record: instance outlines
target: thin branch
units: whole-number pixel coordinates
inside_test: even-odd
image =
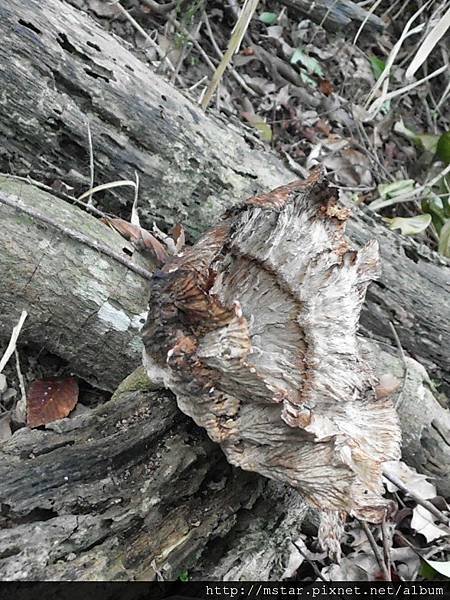
[[[370,7],[362,23],[357,32],[353,41],[353,45],[356,45],[357,41],[367,22],[368,21],[375,10],[382,1],[383,0],[376,0],[374,4]]]
[[[90,176],[90,189],[94,188],[94,158],[93,149],[92,138],[89,120],[87,120],[87,128],[88,138],[89,154]],[[92,206],[92,192],[88,198],[87,206]]]
[[[371,547],[377,560],[378,564],[383,573],[384,579],[386,581],[390,581],[390,575],[387,569],[387,567],[382,555],[381,554],[380,549],[376,542],[370,529],[365,521],[360,521],[361,524],[365,532]]]
[[[395,328],[395,327],[391,321],[389,321],[389,324],[393,334],[400,356],[405,367],[405,369],[407,365],[406,362],[406,357],[403,349],[397,332]]]
[[[303,557],[313,569],[316,576],[321,580],[325,582],[329,582],[328,581],[322,574],[317,567],[317,566],[314,561],[311,560],[303,551],[299,546],[297,543],[292,540],[291,541],[291,542]]]
[[[397,399],[395,404],[395,408],[397,408],[399,404],[403,394],[405,387],[408,374],[408,365],[404,351],[400,341],[400,339],[393,323],[389,320],[389,324],[393,334],[403,365],[404,370],[403,375],[401,388],[398,394]]]
[[[214,50],[219,60],[223,60],[224,56],[215,39],[210,23],[208,16],[207,16],[206,11],[203,15],[203,19],[206,27],[207,32]],[[252,96],[256,96],[257,95],[254,90],[249,87],[245,81],[239,74],[236,70],[231,63],[228,66],[229,72],[247,93]]]
[[[174,0],[165,4],[159,4],[153,0],[142,0],[142,2],[154,12],[158,14],[165,14],[175,8],[177,4],[177,0]]]
[[[392,537],[389,528],[388,524],[386,521],[386,517],[384,516],[381,526],[383,546],[383,555],[388,575],[388,581],[392,581],[391,572],[391,563],[392,565],[391,557]]]
[[[9,343],[0,361],[0,373],[1,373],[11,357],[15,350],[17,341],[24,323],[28,315],[28,314],[24,309],[21,314],[20,318],[17,324],[13,329],[10,339]]]
[[[231,36],[228,47],[223,57],[214,73],[201,104],[205,111],[213,95],[216,90],[223,75],[233,56],[238,50],[249,24],[258,4],[259,0],[245,0],[238,20]]]
[[[147,280],[151,280],[152,276],[151,272],[137,265],[121,254],[113,250],[107,246],[77,231],[71,229],[56,222],[48,216],[44,215],[33,209],[22,206],[10,198],[5,193],[0,192],[0,203],[8,206],[18,211],[28,215],[35,219],[44,223],[59,231],[68,237],[88,246],[117,261],[130,270]]]
[[[196,88],[207,80],[207,76],[205,74],[201,79],[186,89],[188,90],[189,92],[194,91]]]
[[[395,474],[391,473],[385,469],[383,469],[383,476],[387,479],[403,492],[408,495],[418,504],[422,506],[427,510],[439,521],[445,525],[449,527],[450,519],[445,514],[435,507],[432,503],[427,500],[423,498],[415,492],[407,487]]]
[[[130,222],[134,225],[140,227],[140,222],[139,215],[137,209],[138,198],[139,192],[139,176],[136,170],[135,172],[135,176],[136,182],[134,199],[131,212],[131,217]]]

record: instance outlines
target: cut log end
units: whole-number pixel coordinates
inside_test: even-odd
[[[176,395],[180,409],[205,428],[213,441],[220,443],[229,461],[245,470],[254,471],[297,488],[314,507],[327,511],[346,512],[374,522],[381,522],[387,504],[382,498],[381,463],[399,458],[400,433],[396,415],[390,399],[377,400],[372,372],[360,353],[356,336],[360,311],[369,282],[379,274],[378,244],[370,242],[359,251],[353,249],[343,234],[350,212],[337,201],[336,190],[329,188],[319,168],[304,182],[296,182],[250,199],[239,208],[227,213],[223,223],[207,232],[198,243],[179,256],[168,261],[152,282],[152,299],[144,337],[147,364],[163,373],[164,382]]]

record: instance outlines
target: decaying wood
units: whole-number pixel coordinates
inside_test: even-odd
[[[0,4],[0,58],[4,67],[0,73],[0,88],[9,91],[2,96],[0,116],[1,170],[21,175],[31,175],[50,184],[56,179],[75,186],[77,192],[85,191],[89,185],[89,152],[86,123],[88,117],[92,134],[97,183],[133,178],[135,169],[140,177],[140,204],[143,221],[151,226],[154,219],[162,229],[182,221],[191,237],[197,238],[232,204],[259,191],[267,191],[297,178],[271,152],[260,150],[251,136],[213,116],[207,116],[187,97],[175,90],[82,12],[59,0],[27,1],[11,0]],[[385,341],[393,340],[389,321],[393,321],[404,349],[426,366],[433,378],[443,381],[447,388],[450,382],[450,307],[441,301],[448,287],[448,273],[441,258],[414,242],[389,231],[373,217],[356,208],[347,230],[359,246],[374,238],[379,240],[383,269],[382,278],[370,287],[361,322],[364,333]],[[132,193],[120,187],[99,202],[128,219],[132,202]]]
[[[19,429],[0,450],[0,501],[4,528],[0,535],[0,578],[109,579],[154,579],[158,570],[167,579],[186,569],[198,579],[280,579],[300,558],[294,546],[306,508],[297,492],[228,466],[219,448],[179,413],[172,395],[148,390],[149,384],[132,378],[110,402],[91,411],[47,426],[44,430]],[[73,371],[109,388],[117,384],[119,374],[141,362],[139,326],[130,326],[134,316],[145,314],[148,295],[147,281],[109,258],[0,204],[2,224],[1,280],[9,282],[0,289],[1,327],[8,336],[22,306],[31,311],[19,341],[23,344],[33,343],[65,358]],[[403,431],[405,460],[427,474],[436,475],[439,489],[450,490],[450,450],[441,433],[450,427],[450,415],[433,397],[420,366],[410,360],[406,385],[401,396],[400,419]],[[120,252],[125,241],[95,218],[33,187],[2,180],[1,190],[20,201],[48,210],[55,220],[81,230]],[[377,376],[391,372],[402,378],[402,361],[368,339],[364,343],[365,358],[376,365]],[[101,308],[106,301],[126,315],[128,327],[116,328],[118,319],[103,319]],[[418,395],[424,408],[419,420],[416,416]],[[54,287],[64,302],[53,302]],[[101,298],[91,294],[99,288],[105,291]],[[16,282],[14,299],[7,291]],[[83,330],[75,323],[82,314]]]
[[[64,359],[75,374],[104,389],[113,391],[120,381],[140,363],[142,350],[141,329],[147,316],[148,282],[109,257],[23,215],[0,203],[0,215],[2,223],[2,251],[0,255],[0,279],[3,283],[0,293],[0,329],[2,341],[6,342],[23,309],[30,312],[19,341],[23,345],[30,345],[39,350],[43,349]],[[441,494],[450,489],[450,477],[447,466],[450,461],[450,448],[447,443],[450,420],[448,411],[436,401],[424,368],[408,357],[414,366],[406,371],[406,384],[402,387],[400,416],[404,440],[403,451],[405,460],[420,471],[436,477]],[[0,179],[0,191],[25,206],[35,206],[57,222],[77,228],[118,252],[129,246],[118,234],[90,215],[71,205],[34,187],[7,179]],[[371,352],[370,362],[379,361],[376,374],[393,373],[401,381],[404,374],[403,364],[385,351],[390,348],[383,343],[370,342],[367,337],[365,345]],[[136,253],[132,257],[133,262],[140,260]],[[383,270],[395,267],[383,264]],[[380,287],[380,303],[384,298]],[[65,299],[55,303],[55,297]],[[418,394],[421,402],[415,403]],[[368,310],[376,310],[375,304]]]
[[[361,308],[369,282],[379,276],[378,244],[370,243],[357,252],[343,236],[349,211],[337,201],[337,191],[329,187],[319,168],[305,182],[297,182],[249,199],[243,207],[232,210],[223,221],[204,234],[195,245],[165,263],[152,277],[148,320],[143,333],[145,352],[144,361],[150,378],[159,378],[176,395],[179,408],[207,431],[212,440],[220,444],[230,463],[295,487],[313,507],[325,511],[326,519],[343,512],[374,522],[382,522],[386,509],[381,478],[383,463],[400,458],[400,430],[391,398],[376,398],[374,375],[359,350],[356,334]]]
[[[181,420],[170,393],[149,391],[144,373],[137,373],[104,405],[74,418],[59,421],[41,430],[21,429],[0,448],[1,511],[0,524],[0,578],[38,580],[112,580],[155,579],[158,572],[166,578],[174,579],[181,571],[191,568],[210,539],[224,537],[234,524],[239,509],[252,506],[261,491],[261,483],[256,478],[230,468],[217,448],[186,419]]]
[[[1,199],[6,198],[19,207],[34,209],[64,228],[69,228],[89,237],[93,246],[102,244],[130,261],[131,246],[117,233],[97,219],[75,207],[30,185],[0,177],[0,217],[2,228],[2,240],[0,258],[0,278],[2,285],[0,296],[0,338],[7,339],[22,310],[26,309],[29,315],[22,332],[21,342],[43,349],[62,358],[72,366],[75,373],[99,388],[112,391],[139,364],[142,346],[138,333],[145,322],[148,281],[109,256],[70,237],[46,224],[2,203]]]
[[[367,11],[356,3],[350,0],[316,0],[313,2],[306,0],[282,0],[282,3],[294,11],[298,11],[302,15],[320,24],[326,29],[333,31],[343,30],[345,31],[356,30],[364,23],[363,33],[381,34],[385,26],[384,21],[376,15]]]

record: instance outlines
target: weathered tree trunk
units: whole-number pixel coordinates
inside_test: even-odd
[[[114,580],[153,579],[159,571],[166,578],[176,578],[179,572],[192,567],[210,539],[224,536],[234,524],[239,508],[252,507],[262,488],[256,477],[230,469],[219,450],[186,419],[181,419],[170,393],[145,390],[145,378],[141,372],[141,378],[135,376],[106,404],[86,414],[57,422],[43,430],[20,429],[1,449],[0,472],[1,488],[0,579]]]
[[[157,572],[170,579],[186,568],[196,577],[229,578],[280,578],[295,549],[293,545],[306,509],[297,494],[229,466],[216,446],[176,409],[173,396],[132,380],[105,405],[38,430],[20,429],[1,448],[0,463],[1,499],[0,578],[57,579],[153,579]],[[194,239],[231,203],[296,178],[273,154],[258,149],[229,124],[205,115],[189,100],[169,86],[81,12],[58,0],[0,3],[1,60],[0,88],[7,91],[0,100],[1,169],[52,183],[56,178],[83,189],[88,186],[87,116],[92,127],[97,183],[132,177],[136,169],[141,179],[140,201],[144,218],[165,227],[182,220]],[[31,313],[19,341],[43,347],[65,359],[74,371],[102,389],[112,390],[140,361],[139,329],[147,303],[147,281],[112,259],[0,203],[2,250],[0,257],[0,336],[4,342],[23,307]],[[394,321],[405,351],[417,357],[439,377],[449,370],[449,308],[441,303],[447,275],[438,257],[387,231],[371,217],[358,211],[348,230],[359,245],[374,237],[380,239],[384,277],[370,287],[362,331],[383,341],[391,338],[388,321]],[[401,400],[405,459],[424,472],[437,475],[442,491],[449,491],[447,430],[449,418],[411,362]],[[1,194],[50,217],[65,228],[76,229],[119,253],[126,244],[119,236],[88,215],[58,199],[24,185],[1,180]],[[378,374],[388,371],[402,372],[402,363],[372,341],[366,342],[380,362]],[[115,191],[107,205],[128,215],[132,195]],[[423,397],[423,413],[417,415],[416,395]]]
[[[3,232],[0,260],[0,279],[2,283],[0,295],[0,337],[6,340],[24,308],[29,314],[20,341],[43,348],[67,361],[77,374],[98,388],[111,391],[141,362],[142,344],[139,333],[146,319],[148,295],[148,281],[127,269],[124,265],[29,216],[1,203],[2,198],[10,199],[25,209],[35,210],[61,227],[83,233],[95,242],[129,258],[122,250],[130,245],[117,233],[97,219],[75,207],[34,187],[8,179],[0,178],[0,216]]]
[[[150,223],[154,220],[163,228],[181,220],[194,238],[212,224],[227,206],[260,190],[267,191],[296,178],[274,155],[255,146],[255,141],[236,127],[213,116],[207,116],[183,94],[175,90],[135,57],[114,38],[103,31],[85,14],[58,0],[19,2],[0,3],[0,58],[5,66],[0,73],[0,87],[8,92],[2,96],[0,114],[1,170],[21,175],[30,175],[49,184],[58,179],[84,190],[89,186],[88,148],[86,122],[88,118],[92,130],[97,184],[133,176],[136,169],[141,181],[140,204],[144,218]],[[404,349],[425,365],[434,377],[450,384],[450,307],[441,301],[449,278],[440,258],[418,244],[389,231],[374,218],[356,208],[348,230],[353,240],[361,245],[373,237],[380,240],[383,274],[381,280],[370,287],[362,319],[363,330],[378,339],[392,339],[389,321],[394,323]],[[133,194],[120,188],[109,193],[100,203],[128,216]]]
[[[306,507],[296,492],[228,466],[219,448],[207,440],[206,434],[178,412],[174,398],[169,393],[151,390],[152,386],[142,376],[142,369],[126,381],[108,403],[87,412],[49,425],[43,430],[19,429],[0,449],[0,503],[2,507],[0,541],[0,578],[45,579],[153,579],[158,571],[168,579],[187,569],[193,577],[219,579],[278,579],[302,559],[291,542],[297,540]],[[140,363],[138,328],[130,326],[134,316],[145,313],[148,281],[108,256],[83,245],[65,234],[1,203],[5,197],[25,208],[33,207],[60,224],[81,231],[118,252],[123,246],[123,240],[94,217],[29,185],[0,181],[0,214],[4,231],[0,267],[2,286],[0,293],[1,323],[4,334],[13,326],[22,307],[31,312],[19,341],[37,344],[66,359],[73,370],[108,390],[117,384],[121,372]],[[450,492],[448,433],[450,429],[450,414],[437,402],[419,365],[408,358],[408,372],[398,405],[404,441],[404,459],[422,472],[435,476],[441,493]],[[377,374],[393,373],[400,378],[404,375],[402,362],[371,340],[363,343],[376,365]],[[105,302],[116,308],[121,318],[112,310],[113,318],[103,319]],[[64,302],[51,301],[56,290]],[[91,357],[91,366],[82,357]]]
[[[316,0],[314,3],[307,0],[282,0],[282,3],[289,7],[293,11],[298,12],[302,15],[320,24],[326,29],[333,31],[343,30],[347,32],[357,30],[364,22],[364,28],[361,30],[363,35],[370,33],[374,34],[382,32],[385,26],[384,21],[376,15],[370,13],[351,0]]]

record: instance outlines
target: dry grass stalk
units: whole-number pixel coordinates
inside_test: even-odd
[[[243,38],[247,30],[250,21],[257,7],[259,0],[246,0],[238,20],[232,34],[228,47],[211,80],[201,104],[203,110],[206,110],[216,89],[219,84],[225,70],[230,63],[234,54],[238,51]]]

